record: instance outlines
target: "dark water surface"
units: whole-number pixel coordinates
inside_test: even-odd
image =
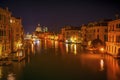
[[[120,80],[120,61],[113,58],[111,56],[98,54],[97,53],[95,54],[90,51],[86,51],[80,44],[65,44],[61,42],[53,41],[49,41],[45,40],[47,41],[41,41],[38,43],[31,44],[27,46],[25,51],[26,53],[26,59],[21,62],[14,62],[12,66],[5,66],[7,67],[0,66],[0,80],[7,80],[7,78],[8,74],[12,73],[15,75],[12,77],[16,78],[13,80]]]

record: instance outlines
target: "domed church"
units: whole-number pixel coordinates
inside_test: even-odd
[[[36,28],[35,32],[42,32],[42,29],[39,23],[38,26]]]
[[[42,27],[40,24],[38,24],[35,30],[34,34],[39,38],[44,38],[47,32],[48,32],[48,28],[45,26]]]

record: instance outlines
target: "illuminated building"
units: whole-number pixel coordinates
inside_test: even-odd
[[[51,40],[58,40],[58,34],[54,33],[55,32],[51,32],[46,35],[48,35],[47,38]]]
[[[58,40],[63,42],[64,40],[63,39],[63,35],[62,34],[58,34]]]
[[[48,32],[48,28],[45,26],[43,26],[42,32]]]
[[[38,32],[42,32],[42,29],[39,23],[38,26],[37,26],[35,31]]]
[[[24,38],[25,41],[31,41],[32,37],[32,35],[28,33],[27,33]],[[34,38],[34,33],[33,36]]]
[[[81,43],[81,34],[80,27],[66,26],[62,28],[61,31],[62,39],[61,40],[68,43]],[[60,36],[59,35],[59,37],[60,37]]]
[[[42,28],[40,24],[38,24],[35,30],[34,34],[39,38],[43,37],[42,36],[41,33],[42,35]]]
[[[20,47],[21,44],[23,40],[23,28],[21,23],[21,19],[20,19],[13,17],[12,16],[11,12],[8,11],[8,8],[5,9],[1,8],[0,9],[0,58],[2,56],[6,56],[14,50],[14,48],[17,48],[13,45],[16,45]]]
[[[48,32],[48,28],[45,26],[41,27],[41,25],[39,23],[35,30],[35,32],[39,33],[42,32]]]
[[[43,39],[47,37],[48,32],[48,28],[44,26],[43,27],[39,24],[38,24],[35,30],[35,32],[34,32],[37,37]]]
[[[17,51],[23,44],[23,40],[24,32],[22,24],[22,20],[19,18],[11,17],[10,19],[11,33],[11,38],[12,36],[11,41],[11,46],[12,52]],[[20,47],[20,45],[21,45],[21,46]]]
[[[103,19],[105,20],[101,20],[97,22],[93,22],[89,23],[85,26],[84,24],[81,29],[81,30],[83,34],[82,36],[84,41],[91,42],[94,40],[98,40],[102,42],[104,45],[108,38],[108,32],[107,27],[108,29],[108,21],[109,23],[110,19]]]
[[[120,19],[115,19],[117,20],[110,21],[108,25],[108,41],[106,43],[106,52],[114,56],[115,57],[116,57],[120,56]]]
[[[11,46],[10,41],[11,43],[10,37],[11,33],[11,29],[9,23],[10,25],[10,20],[11,14],[8,10],[8,8],[5,9],[1,8],[0,9],[0,57],[3,56],[8,55],[6,54],[11,52]]]
[[[83,40],[82,45],[87,46],[88,45],[87,40],[88,42],[87,38],[86,34],[87,36],[87,25],[82,25],[81,29],[81,33]]]

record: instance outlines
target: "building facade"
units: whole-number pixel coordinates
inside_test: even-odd
[[[107,30],[108,26],[108,22],[111,20],[107,19],[109,20],[101,20],[97,22],[89,23],[88,26],[87,30],[89,34],[88,35],[88,39],[92,40],[92,41],[96,39],[100,39],[104,44],[107,40],[108,34],[108,28]]]
[[[116,57],[120,56],[120,19],[115,19],[117,20],[110,21],[108,25],[108,41],[106,43],[106,52],[114,56],[115,57]]]
[[[10,36],[11,34],[10,21],[11,14],[8,10],[8,8],[5,9],[1,8],[0,9],[0,57],[3,56],[9,55],[7,54],[11,52],[11,46],[10,42],[11,42]]]
[[[24,32],[22,24],[21,19],[18,19],[14,17],[13,18],[11,13],[8,9],[7,7],[6,9],[0,8],[0,58],[3,57],[7,56],[8,55],[12,52],[15,47],[14,44],[15,46],[16,42],[22,42],[23,40],[23,32]]]
[[[88,41],[87,38],[88,40],[87,35],[87,25],[83,25],[81,26],[81,30],[82,40],[83,38],[82,44],[83,46],[87,46],[88,44],[89,39]]]
[[[100,41],[101,43],[105,45],[106,40],[107,42],[108,36],[108,28],[107,30],[108,26],[108,22],[111,20],[109,19],[105,19],[101,20],[97,22],[93,22],[89,23],[85,26],[86,25],[82,26],[81,30],[83,34],[82,33],[83,40],[88,42],[88,43],[90,46],[89,42],[90,43],[96,40],[96,41]]]
[[[11,38],[12,36],[11,41],[11,48],[12,52],[14,52],[21,48],[23,44],[24,28],[23,30],[22,21],[20,18],[11,17],[10,20],[11,34]]]
[[[36,28],[34,34],[35,32],[35,34],[38,38],[45,39],[47,37],[48,33],[48,28],[44,26],[42,27],[39,23]]]
[[[62,39],[61,40],[65,42],[67,42],[70,43],[68,42],[73,43],[81,43],[82,36],[81,33],[80,27],[66,26],[65,26],[61,29],[61,33],[62,37],[61,35]]]

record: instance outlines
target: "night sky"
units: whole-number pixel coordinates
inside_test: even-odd
[[[2,8],[8,7],[10,11],[11,11],[13,16],[17,17],[21,17],[22,19],[23,26],[25,30],[25,32],[30,32],[30,33],[34,31],[38,23],[42,24],[40,25],[42,26],[46,26],[51,31],[60,31],[60,28],[64,26],[65,25],[79,26],[83,24],[86,24],[90,22],[105,18],[110,18],[114,19],[115,18],[115,14],[118,13],[120,14],[120,5],[118,1],[119,0],[78,0],[43,0],[45,1],[39,0],[0,0],[0,7],[4,7]]]

